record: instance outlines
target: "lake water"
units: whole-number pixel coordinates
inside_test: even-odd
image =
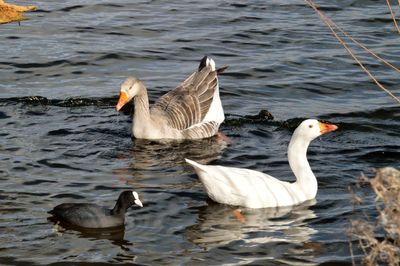
[[[373,175],[373,169],[387,166],[400,167],[400,106],[370,81],[333,37],[314,12],[302,1],[207,1],[87,1],[8,1],[21,4],[39,5],[39,11],[25,15],[31,20],[0,26],[0,181],[0,265],[74,265],[134,263],[144,265],[352,265],[346,229],[350,220],[364,213],[374,215],[373,194],[367,187],[361,187],[369,203],[362,208],[352,205],[349,189],[361,174]],[[218,66],[229,65],[228,71],[220,77],[221,96],[227,119],[220,130],[232,140],[230,145],[214,139],[165,145],[131,139],[131,117],[128,108],[121,113],[115,111],[120,85],[129,74],[141,78],[148,88],[151,102],[176,86],[197,68],[200,59],[206,54],[214,58]],[[311,117],[327,120],[338,125],[339,130],[314,141],[307,156],[320,184],[316,201],[289,209],[243,210],[244,221],[238,220],[232,213],[234,208],[210,202],[193,170],[182,159],[189,158],[206,163],[249,168],[265,172],[287,181],[294,180],[287,162],[286,150],[292,132],[301,119]],[[384,1],[344,0],[321,5],[320,9],[369,48],[396,64],[400,64],[399,38]],[[53,226],[46,211],[63,202],[92,202],[111,207],[122,190],[133,188],[141,194],[145,207],[128,211],[124,231],[83,231]],[[388,89],[399,95],[399,74],[380,64],[358,49],[359,56]],[[268,110],[274,117],[273,121],[256,118],[260,110]],[[361,252],[356,249],[355,254],[358,262]]]

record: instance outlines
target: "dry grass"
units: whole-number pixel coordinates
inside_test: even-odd
[[[356,239],[364,253],[363,263],[366,265],[378,265],[382,263],[390,266],[400,265],[400,171],[389,167],[378,170],[374,178],[361,177],[357,185],[359,187],[363,184],[370,184],[376,195],[376,207],[379,215],[376,220],[371,221],[370,217],[366,216],[362,219],[352,220],[348,233],[349,237],[353,240]],[[364,202],[362,195],[361,197],[355,193],[354,198],[359,205]]]
[[[2,0],[0,0],[0,24],[15,22],[21,21],[26,19],[23,15],[22,16],[23,12],[32,11],[36,10],[38,8],[35,6],[19,6],[11,4],[6,3]]]

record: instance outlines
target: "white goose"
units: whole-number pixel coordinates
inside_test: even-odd
[[[309,119],[304,121],[298,126],[294,132],[288,147],[288,158],[290,166],[297,180],[293,183],[281,181],[269,175],[254,170],[228,167],[207,165],[203,165],[187,159],[186,162],[193,166],[202,183],[209,197],[216,202],[226,204],[251,208],[260,208],[286,206],[296,205],[316,197],[318,187],[316,178],[311,169],[306,156],[308,147],[311,141],[323,134],[336,130],[338,126],[320,122],[314,119]]]
[[[201,61],[198,70],[191,75],[176,88],[159,98],[157,102],[149,109],[149,104],[147,91],[143,83],[138,79],[131,77],[127,78],[121,85],[119,101],[115,109],[118,111],[127,103],[134,99],[135,109],[134,114],[132,131],[135,138],[156,140],[159,139],[198,139],[211,137],[217,134],[220,125],[224,120],[224,113],[219,94],[219,87],[217,75],[227,68],[215,69],[215,61],[205,56]]]

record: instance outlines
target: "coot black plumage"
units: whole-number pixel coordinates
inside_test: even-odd
[[[120,195],[113,209],[109,209],[92,203],[64,203],[57,206],[52,210],[48,212],[60,221],[87,228],[105,228],[121,226],[124,224],[125,218],[125,214],[128,208],[135,204],[143,208],[143,205],[139,198],[138,193],[134,191],[123,191]]]

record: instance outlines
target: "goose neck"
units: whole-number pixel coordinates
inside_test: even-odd
[[[139,92],[134,98],[134,104],[135,108],[134,117],[136,121],[142,121],[148,119],[149,119],[150,115],[149,107],[149,103],[147,91],[143,86],[142,88]]]
[[[305,195],[307,199],[311,199],[315,197],[317,192],[317,181],[315,176],[311,168],[307,159],[307,151],[310,141],[303,138],[295,132],[289,144],[288,153],[288,160],[291,168],[296,178],[296,182],[295,183],[301,190]]]

